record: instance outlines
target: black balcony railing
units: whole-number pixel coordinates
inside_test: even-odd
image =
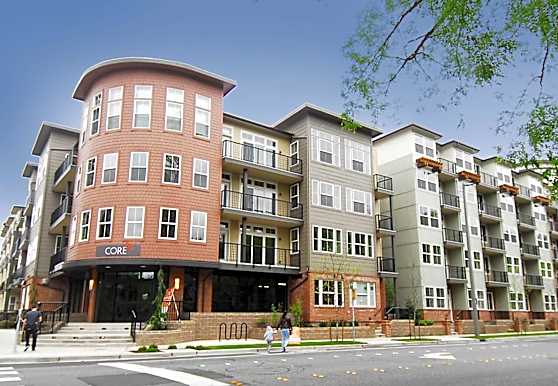
[[[490,271],[485,273],[485,280],[488,282],[505,283],[509,283],[508,274],[507,272],[503,271],[498,271],[492,270]]]
[[[483,214],[495,217],[501,218],[501,208],[499,207],[486,204],[481,204],[483,205],[479,205],[479,210],[481,214]]]
[[[535,221],[534,217],[526,215],[520,214],[518,214],[517,218],[519,223],[522,224],[530,225],[531,226],[535,226]]]
[[[377,268],[378,272],[392,273],[396,273],[395,266],[395,258],[389,257],[377,257]]]
[[[378,174],[374,174],[374,185],[376,190],[381,189],[381,190],[393,192],[393,179],[390,177]]]
[[[533,255],[539,256],[540,252],[539,253],[539,248],[537,245],[522,243],[521,245],[521,249],[523,253]]]
[[[392,217],[384,215],[378,214],[375,216],[376,222],[376,228],[379,230],[384,230],[393,231],[394,229]]]
[[[524,276],[525,284],[525,285],[536,286],[543,286],[543,281],[542,276],[538,275],[535,275],[527,274]]]
[[[523,185],[519,184],[513,184],[520,189],[518,194],[522,196],[529,197],[531,193],[530,188],[527,187]]]
[[[221,193],[221,207],[226,208],[237,209],[251,212],[261,214],[286,217],[298,219],[302,219],[303,215],[303,209],[302,204],[299,203],[295,208],[290,201],[281,200],[274,198],[261,196],[245,193],[228,190],[223,190]]]
[[[52,272],[57,264],[61,263],[61,262],[65,261],[67,251],[66,247],[62,248],[53,255],[51,256],[50,267],[50,272]]]
[[[35,192],[33,191],[31,191],[28,196],[27,199],[26,203],[26,207],[33,205],[35,197]]]
[[[222,155],[224,158],[228,158],[251,163],[273,169],[301,174],[302,172],[302,160],[294,156],[289,156],[277,153],[276,151],[267,149],[260,148],[253,144],[247,143],[239,143],[228,140],[224,140],[222,146]]]
[[[558,222],[556,221],[550,221],[550,227],[551,231],[556,232],[558,232]]]
[[[503,239],[488,236],[483,238],[483,246],[487,248],[489,248],[503,250],[505,249],[504,239]]]
[[[71,196],[66,196],[63,200],[61,204],[52,212],[50,224],[52,225],[58,221],[62,216],[66,214],[70,214],[72,209],[72,204],[73,200]]]
[[[466,268],[461,266],[456,266],[448,265],[447,267],[446,265],[446,270],[447,278],[450,279],[466,279]]]
[[[439,158],[439,161],[443,163],[442,171],[449,174],[457,174],[458,168],[457,164],[454,162],[447,160],[448,159]]]
[[[232,243],[220,242],[219,247],[219,255],[220,261],[237,265],[264,266],[271,268],[277,267],[286,268],[298,268],[300,265],[300,253],[296,254],[291,253],[291,250],[260,245],[254,243],[250,245],[244,245],[236,243]]]
[[[54,174],[54,182],[58,181],[61,176],[68,170],[73,166],[77,165],[77,155],[72,152],[66,155],[66,157],[56,170]]]
[[[494,176],[490,174],[483,172],[480,173],[481,178],[481,182],[482,184],[490,186],[496,188],[498,187],[498,182],[497,177]]]
[[[463,241],[463,232],[459,230],[444,228],[444,237],[445,241],[448,241],[462,243]]]
[[[440,198],[441,204],[445,206],[449,206],[459,208],[460,206],[460,201],[459,196],[444,192],[440,192]]]

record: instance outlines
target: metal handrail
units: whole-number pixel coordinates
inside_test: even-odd
[[[462,243],[463,241],[463,233],[462,231],[448,228],[443,228],[444,232],[444,236],[446,241],[449,241]]]
[[[508,277],[508,273],[504,271],[500,271],[492,270],[488,272],[486,272],[486,278],[485,276],[486,281],[504,283],[508,283],[509,281]]]
[[[393,192],[393,179],[390,177],[378,174],[374,174],[374,185],[376,190],[381,189],[387,191]]]
[[[521,249],[523,253],[539,256],[540,253],[539,248],[537,245],[522,243],[521,245]]]
[[[237,243],[219,242],[219,255],[220,261],[228,263],[233,263],[237,265],[247,265],[262,267],[275,268],[280,267],[284,269],[291,268],[300,268],[300,254],[293,254],[290,249],[259,246],[254,244],[248,245],[244,245]]]
[[[479,203],[479,210],[481,214],[484,214],[496,217],[501,218],[501,208],[497,206],[487,205],[489,204],[484,204],[480,205]]]
[[[292,202],[278,199],[234,191],[228,190],[223,190],[221,193],[221,206],[224,208],[238,209],[256,213],[273,215],[298,219],[302,219],[303,215],[303,206],[299,202],[295,208]]]
[[[240,143],[229,140],[224,140],[222,146],[222,156],[225,158],[229,158],[254,164],[274,169],[301,174],[302,172],[302,160],[296,157],[284,155],[272,150],[258,148],[254,144],[246,143]]]
[[[377,257],[377,263],[378,267],[377,268],[378,272],[385,272],[394,273],[396,272],[395,263],[395,258],[391,257]]]
[[[447,265],[446,268],[446,273],[448,278],[455,279],[466,279],[466,271],[465,267],[461,266],[457,266]]]
[[[543,281],[542,276],[539,275],[525,274],[524,278],[525,282],[526,285],[539,286],[543,286]]]
[[[480,173],[481,179],[481,183],[485,185],[488,185],[494,187],[498,187],[498,182],[497,177],[494,176],[488,173],[482,172]]]
[[[375,217],[376,221],[376,227],[377,229],[381,229],[393,231],[394,230],[392,217],[384,215],[378,214],[377,213]]]
[[[518,222],[521,224],[525,224],[533,226],[535,226],[535,220],[533,216],[524,215],[522,214],[518,214],[517,217]]]
[[[67,252],[67,249],[68,248],[64,247],[51,256],[50,265],[50,269],[49,273],[53,271],[55,266],[60,263],[64,261],[65,261],[66,256]]]
[[[531,193],[531,192],[530,188],[520,184],[514,183],[515,186],[519,188],[519,190],[518,194],[526,197],[530,197]]]
[[[488,236],[487,236],[483,238],[483,246],[490,248],[499,249],[504,251],[505,247],[504,239]]]
[[[460,207],[460,200],[459,196],[452,194],[444,192],[440,192],[440,198],[441,204],[458,208]]]
[[[63,174],[69,169],[73,166],[77,165],[77,161],[78,157],[76,156],[78,155],[73,152],[69,152],[66,156],[64,160],[59,166],[56,170],[54,174],[54,182],[56,183]]]
[[[443,158],[439,158],[439,161],[441,161],[443,165],[442,170],[443,172],[451,174],[457,174],[458,165],[454,162]]]
[[[73,198],[70,196],[66,196],[63,200],[61,204],[52,212],[50,225],[52,225],[61,217],[65,214],[67,214],[71,213]]]

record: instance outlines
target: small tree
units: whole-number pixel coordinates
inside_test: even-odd
[[[162,308],[162,304],[166,288],[165,277],[164,272],[162,268],[160,268],[157,274],[158,285],[157,289],[157,293],[155,298],[153,302],[154,310],[148,322],[148,328],[152,330],[162,330],[166,328],[166,313],[163,312]]]
[[[294,320],[294,325],[297,327],[302,327],[302,304],[299,299],[297,301],[293,303],[290,307],[289,311],[292,316],[293,316]]]

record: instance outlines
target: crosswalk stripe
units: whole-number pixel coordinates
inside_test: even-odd
[[[4,378],[0,378],[0,382],[14,382],[21,381],[21,378],[19,377],[6,377]]]
[[[0,371],[10,370],[14,370],[14,368],[12,367],[0,367]]]
[[[17,375],[18,373],[18,372],[14,370],[12,371],[0,371],[0,376],[7,375]]]
[[[161,368],[151,367],[129,363],[119,362],[113,362],[109,363],[101,363],[98,365],[112,367],[135,372],[147,374],[170,380],[179,383],[187,385],[208,386],[226,386],[227,384],[207,378],[183,372]]]

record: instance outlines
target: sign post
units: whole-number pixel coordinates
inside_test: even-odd
[[[354,343],[356,339],[355,320],[355,304],[357,295],[356,290],[356,281],[352,283],[351,291],[352,299],[351,303],[352,309],[352,335],[353,341]]]

